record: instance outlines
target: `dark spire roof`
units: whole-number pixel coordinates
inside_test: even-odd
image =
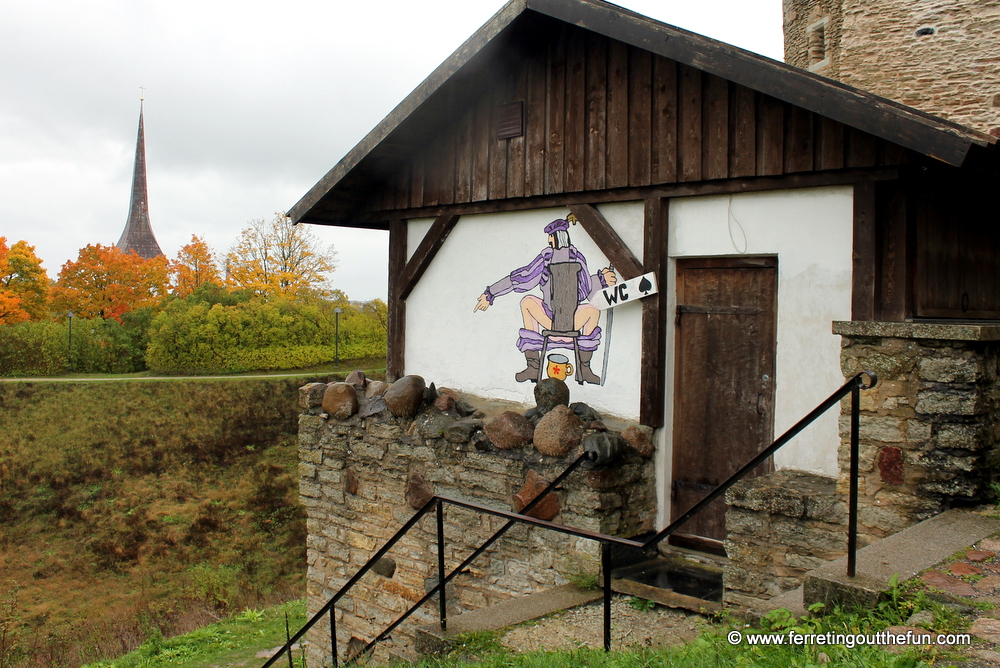
[[[124,252],[134,251],[143,258],[149,259],[163,254],[152,230],[148,212],[148,204],[146,178],[146,167],[144,143],[144,132],[142,102],[141,101],[130,207],[127,222],[122,234],[116,246]]]

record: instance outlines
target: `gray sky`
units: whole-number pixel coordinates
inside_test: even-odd
[[[258,1],[174,0],[0,0],[0,236],[33,244],[51,278],[88,243],[115,244],[127,217],[141,86],[145,86],[145,124],[150,215],[161,249],[172,259],[194,233],[204,237],[216,252],[225,252],[249,220],[287,210],[402,99],[503,5],[503,0]],[[626,8],[781,60],[781,0],[621,0]],[[337,246],[339,266],[332,283],[356,300],[386,296],[387,234],[309,226],[323,241]]]

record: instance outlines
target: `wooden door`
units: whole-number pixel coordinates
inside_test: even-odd
[[[672,485],[671,494],[672,519],[676,519],[732,475],[772,441],[777,299],[777,257],[684,259],[677,262],[677,300]],[[679,542],[718,552],[725,537],[725,503],[719,498],[680,528]],[[772,470],[768,461],[754,475]]]

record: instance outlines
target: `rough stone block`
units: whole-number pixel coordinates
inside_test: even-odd
[[[918,375],[921,380],[930,382],[953,383],[974,383],[982,376],[981,361],[970,353],[946,354],[921,359],[918,364]]]
[[[927,415],[957,415],[968,416],[975,415],[977,411],[976,393],[972,390],[950,389],[924,389],[919,392],[916,407],[916,412]]]
[[[317,407],[322,405],[323,395],[326,389],[326,384],[322,383],[310,383],[299,388],[299,407],[305,409]]]

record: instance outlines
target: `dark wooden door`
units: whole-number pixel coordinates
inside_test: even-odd
[[[671,495],[672,519],[676,519],[751,459],[772,441],[776,336],[777,258],[715,258],[678,260],[672,484]],[[721,547],[717,542],[725,538],[725,503],[719,498],[680,528],[681,537],[709,539],[701,547]],[[761,466],[755,475],[770,471],[770,461]]]

